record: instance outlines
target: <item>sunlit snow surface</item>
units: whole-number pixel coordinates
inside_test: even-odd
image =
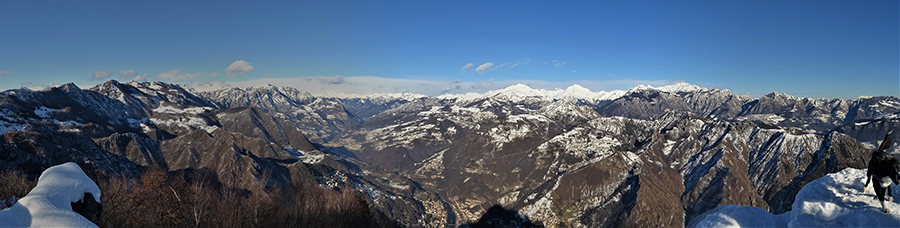
[[[77,164],[71,162],[54,166],[49,168],[42,173],[35,188],[28,194],[11,207],[0,211],[0,227],[98,227],[82,216],[72,211],[71,203],[81,200],[85,193],[91,193],[99,203],[100,189],[91,179],[87,177]]]
[[[723,205],[714,209],[698,222],[695,227],[896,227],[900,226],[900,205],[894,202],[885,202],[886,207],[893,212],[889,214],[882,212],[882,208],[872,189],[871,183],[866,193],[862,191],[865,178],[866,170],[848,168],[840,172],[830,174],[809,183],[798,193],[790,211],[780,215],[773,215],[760,208],[731,205]],[[900,201],[899,185],[892,188],[895,201]]]

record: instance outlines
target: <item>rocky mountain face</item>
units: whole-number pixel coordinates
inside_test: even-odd
[[[130,108],[118,101],[94,92],[82,90],[71,83],[40,92],[35,92],[28,90],[10,90],[0,93],[0,131],[2,131],[2,153],[0,153],[0,167],[19,170],[34,174],[38,174],[53,165],[71,161],[76,161],[102,172],[135,174],[138,166],[125,158],[106,153],[104,149],[93,142],[92,138],[107,136],[116,132],[137,131],[137,121],[128,113],[140,113],[138,109]]]
[[[299,128],[315,142],[322,143],[330,141],[334,136],[346,129],[362,124],[360,117],[346,109],[339,99],[331,98],[315,97],[308,93],[289,87],[278,87],[270,85],[242,89],[238,88],[232,88],[208,92],[200,93],[201,96],[213,102],[219,108],[223,109],[252,106],[258,107],[268,114],[287,121]]]
[[[799,98],[780,93],[771,93],[756,99],[746,96],[736,95],[727,90],[692,87],[683,86],[680,90],[647,88],[638,87],[604,105],[594,106],[599,113],[605,116],[620,116],[639,119],[653,119],[659,117],[667,110],[686,111],[711,119],[745,122],[752,122],[763,125],[796,128],[815,133],[824,133],[843,125],[900,111],[900,99],[893,97],[860,98],[855,100]]]
[[[682,226],[694,216],[724,203],[756,206],[782,212],[790,209],[789,195],[797,192],[802,185],[829,172],[834,172],[846,167],[863,167],[869,152],[852,138],[840,133],[821,135],[781,129],[764,129],[753,123],[712,120],[693,113],[667,110],[653,121],[619,117],[603,117],[593,109],[566,101],[511,96],[496,96],[491,98],[457,101],[427,99],[407,104],[374,117],[357,131],[340,136],[335,142],[346,146],[362,158],[387,169],[403,172],[427,189],[433,189],[445,197],[461,221],[474,221],[493,205],[500,205],[547,224],[596,227],[601,226]],[[650,91],[658,96],[676,96],[659,91]]]
[[[872,118],[859,119],[854,122],[846,124],[835,129],[836,132],[844,133],[860,141],[869,149],[876,149],[884,138],[884,133],[894,130],[900,129],[900,112],[896,112],[888,115],[882,115]],[[900,143],[896,140],[900,140],[900,136],[893,134],[891,140],[895,143],[886,152],[897,154],[900,153]]]
[[[362,96],[357,95],[338,97],[335,98],[340,100],[346,109],[357,116],[366,121],[378,114],[390,109],[396,108],[406,103],[423,98],[427,96],[407,93],[399,94],[375,94]]]
[[[657,88],[642,85],[628,91],[592,92],[580,86],[554,90],[537,90],[521,85],[486,93],[430,97],[408,94],[332,97],[319,97],[288,87],[263,86],[198,93],[179,85],[157,82],[107,82],[83,91],[72,83],[42,91],[10,90],[0,93],[0,129],[4,143],[0,147],[0,167],[36,172],[55,164],[73,160],[89,171],[138,175],[141,168],[151,166],[171,171],[211,169],[223,183],[241,187],[264,182],[269,187],[295,182],[308,182],[334,189],[354,189],[366,197],[372,210],[400,226],[440,226],[489,221],[505,224],[540,224],[551,226],[608,227],[682,227],[694,217],[721,204],[756,206],[778,214],[790,209],[792,197],[807,182],[847,167],[864,168],[870,149],[887,132],[900,126],[900,100],[893,97],[862,98],[854,100],[796,98],[775,92],[756,99],[720,89],[709,89],[683,83]],[[490,210],[517,213],[527,222],[506,222],[484,217]]]
[[[396,224],[441,224],[454,223],[453,216],[438,208],[445,204],[439,197],[422,189],[405,178],[387,173],[375,173],[363,172],[358,164],[362,162],[311,142],[299,128],[284,119],[273,116],[261,107],[251,106],[220,109],[218,104],[201,98],[182,86],[158,82],[147,83],[110,81],[89,89],[80,89],[72,83],[42,91],[11,90],[0,93],[0,127],[3,131],[0,158],[0,169],[13,169],[35,174],[55,164],[74,161],[90,172],[137,177],[148,166],[170,171],[195,170],[210,170],[224,185],[238,187],[262,184],[270,187],[285,186],[292,182],[306,182],[336,189],[349,187],[369,196],[370,204],[382,217],[397,221]]]

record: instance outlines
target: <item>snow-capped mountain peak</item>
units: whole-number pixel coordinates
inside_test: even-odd
[[[548,91],[542,90],[533,89],[527,85],[523,84],[517,84],[498,90],[490,91],[486,94],[490,96],[505,95],[526,96],[524,97],[533,96],[546,96]]]
[[[708,89],[695,85],[684,82],[676,82],[676,83],[668,85],[658,87],[654,87],[650,85],[638,85],[629,90],[629,92],[634,92],[648,90],[653,90],[671,93],[690,92],[704,91]]]
[[[574,84],[565,89],[565,93],[570,96],[577,97],[587,97],[593,94],[594,92],[582,86],[577,84]]]
[[[261,84],[253,86],[251,86],[247,88],[248,90],[253,89],[278,89],[278,87],[269,83],[265,83],[267,84]]]
[[[340,93],[338,94],[330,94],[323,97],[328,97],[342,99],[353,99],[374,100],[378,101],[401,100],[409,101],[421,98],[428,97],[425,95],[413,93],[384,93],[362,94],[352,94]]]
[[[690,84],[685,82],[678,82],[673,84],[660,87],[656,89],[663,91],[672,93],[685,92],[694,92],[706,90],[706,89],[701,87],[697,85]]]
[[[640,85],[636,85],[636,86],[630,89],[629,88],[629,92],[641,91],[646,90],[654,90],[655,88],[649,85],[645,85],[641,84]]]
[[[493,90],[483,93],[449,94],[439,96],[436,98],[443,99],[472,100],[491,97],[495,98],[516,100],[523,99],[528,97],[549,100],[562,100],[573,101],[580,100],[592,103],[599,101],[616,99],[627,92],[619,90],[594,92],[578,84],[573,84],[565,89],[557,88],[553,90],[536,89],[524,84],[516,84],[505,88],[497,90]]]
[[[57,87],[61,89],[62,90],[68,92],[80,91],[82,89],[75,84],[71,82],[70,82],[59,86]]]

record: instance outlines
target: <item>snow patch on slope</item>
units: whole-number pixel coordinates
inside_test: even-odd
[[[45,119],[51,118],[53,113],[57,111],[62,111],[62,109],[53,109],[46,107],[42,106],[34,110],[35,115]]]
[[[213,108],[209,107],[193,107],[181,109],[173,107],[167,106],[160,106],[153,110],[154,113],[158,113],[179,114],[199,114],[203,113],[207,111],[213,110]]]
[[[894,212],[889,214],[882,212],[880,203],[871,190],[864,192],[862,188],[865,181],[866,169],[847,168],[841,172],[830,174],[811,182],[802,188],[797,195],[791,211],[776,216],[758,208],[732,205],[722,205],[694,219],[689,227],[836,227],[870,227],[897,226],[900,222],[900,206],[895,202],[885,202],[886,207]],[[900,199],[900,188],[893,188],[893,194],[898,197],[894,200]]]
[[[91,193],[98,203],[101,193],[99,188],[82,170],[77,164],[70,162],[50,167],[42,173],[35,188],[28,194],[11,207],[0,211],[0,227],[98,227],[82,216],[72,211],[71,203],[81,201],[85,193]]]
[[[17,130],[23,130],[26,126],[26,125],[14,123],[0,123],[0,134],[4,133],[10,130],[16,129]]]
[[[210,133],[218,129],[218,126],[208,125],[202,118],[196,117],[188,117],[184,118],[180,117],[176,117],[171,119],[166,119],[150,118],[149,120],[156,125],[161,125],[176,126],[190,130],[197,129],[202,129]],[[149,128],[143,128],[147,125],[141,125],[145,132],[147,132]]]
[[[150,118],[148,121],[156,125],[176,126],[190,130],[197,129],[202,129],[210,133],[219,128],[213,125],[209,125],[204,119],[195,115],[201,114],[213,110],[211,107],[199,107],[179,108],[168,106],[160,106],[153,110],[154,113],[163,113],[176,115],[171,118]],[[147,121],[133,121],[129,118],[129,122],[136,127],[139,123],[145,133],[149,131],[149,129],[146,125]]]
[[[490,129],[487,135],[491,137],[491,142],[496,145],[496,148],[502,148],[504,144],[509,143],[515,140],[526,137],[531,131],[530,125],[526,124],[514,124],[510,125],[501,125]]]

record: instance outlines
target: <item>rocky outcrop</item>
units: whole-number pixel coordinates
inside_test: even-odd
[[[79,201],[73,202],[71,204],[72,211],[79,214],[88,220],[93,223],[98,223],[103,213],[102,205],[91,193],[85,192],[83,196]]]

